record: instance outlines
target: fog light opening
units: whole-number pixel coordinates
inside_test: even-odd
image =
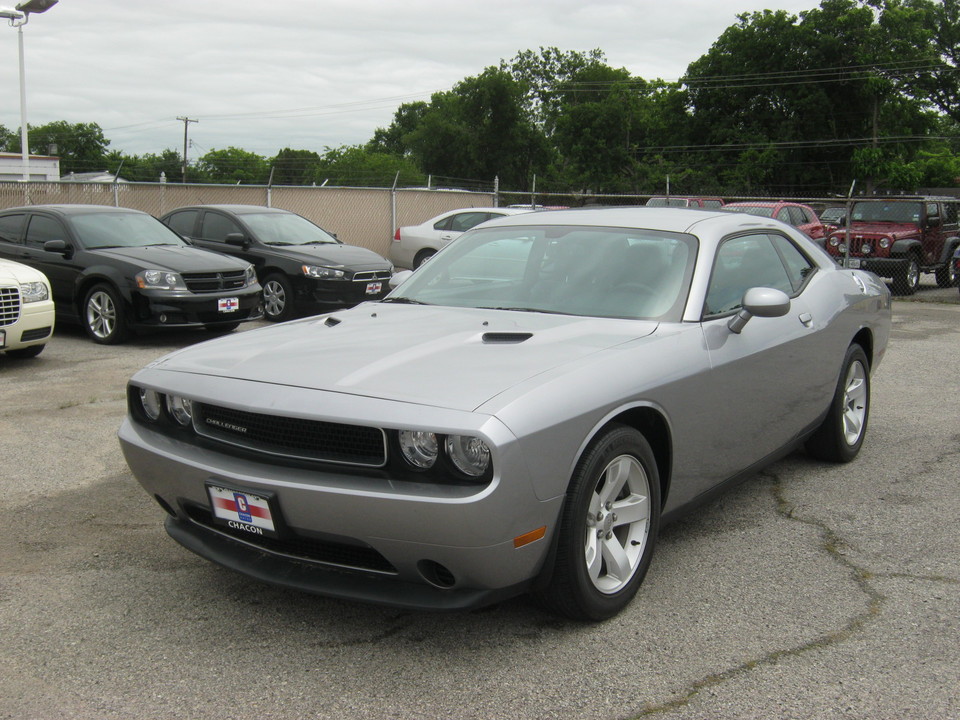
[[[163,324],[167,323],[168,318],[166,314],[165,313],[161,313],[159,317],[159,321]]]
[[[430,560],[422,560],[417,563],[417,567],[422,577],[430,584],[441,589],[448,589],[453,587],[456,583],[456,579],[452,572],[440,563]]]

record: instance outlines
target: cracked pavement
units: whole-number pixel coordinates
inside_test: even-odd
[[[188,333],[142,338],[119,348],[95,346],[70,327],[62,330],[36,362],[12,363],[0,357],[0,450],[2,454],[0,548],[0,718],[513,718],[871,718],[960,718],[960,306],[897,301],[890,350],[873,378],[873,403],[867,440],[858,460],[849,465],[825,465],[797,452],[663,531],[650,573],[633,604],[617,618],[597,625],[575,624],[547,615],[523,598],[472,613],[432,615],[353,605],[259,585],[193,556],[165,536],[161,512],[128,473],[114,435],[124,412],[123,384],[135,370],[166,351],[204,337]]]

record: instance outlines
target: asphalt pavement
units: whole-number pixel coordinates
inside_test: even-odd
[[[825,465],[797,452],[664,531],[647,580],[626,612],[602,624],[578,624],[546,614],[524,597],[470,613],[433,615],[344,603],[260,585],[199,559],[169,539],[162,528],[163,513],[131,477],[114,436],[125,411],[126,378],[158,355],[209,336],[187,332],[142,337],[120,347],[95,346],[74,329],[63,327],[36,361],[0,360],[0,717],[13,719],[322,718],[531,718],[861,718],[865,719],[960,718],[960,307],[958,292],[924,289],[916,298],[894,304],[894,330],[887,354],[873,378],[873,404],[867,440],[858,459],[850,465]]]

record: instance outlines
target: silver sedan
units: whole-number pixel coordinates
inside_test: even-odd
[[[218,339],[165,356],[135,375],[128,386],[129,414],[119,432],[124,454],[137,479],[166,513],[167,532],[199,555],[256,579],[324,595],[409,608],[461,609],[530,591],[548,607],[569,617],[592,620],[610,618],[632,600],[649,568],[660,527],[751,472],[801,446],[825,461],[851,462],[864,442],[870,407],[870,376],[883,357],[890,331],[891,307],[887,286],[870,273],[841,268],[801,232],[778,221],[739,214],[672,209],[635,208],[570,210],[503,217],[466,233],[398,285],[386,299],[351,309]]]

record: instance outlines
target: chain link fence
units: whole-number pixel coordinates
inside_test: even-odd
[[[386,257],[396,228],[420,223],[443,212],[457,209],[513,205],[542,208],[643,205],[652,195],[619,195],[582,192],[548,193],[484,190],[421,188],[368,188],[301,186],[254,186],[168,183],[0,182],[0,209],[24,205],[53,204],[96,204],[137,209],[158,217],[186,205],[237,204],[270,206],[298,213],[338,236],[344,243],[365,247]],[[923,286],[954,289],[957,285],[957,267],[951,256],[960,244],[960,201],[950,197],[915,196],[853,199],[823,198],[791,198],[820,214],[829,209],[833,218],[815,240],[842,265],[867,268],[888,279],[896,295],[911,296]],[[726,201],[784,202],[786,198],[726,197]]]

